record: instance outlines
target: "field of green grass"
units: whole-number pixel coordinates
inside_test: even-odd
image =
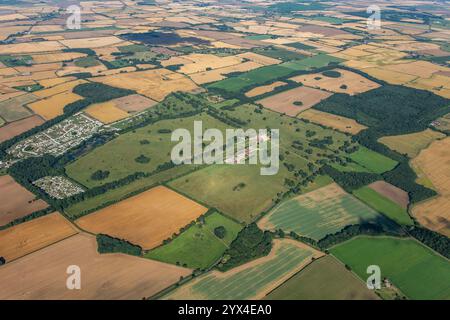
[[[276,80],[281,77],[285,77],[292,73],[294,70],[278,65],[272,65],[263,67],[241,74],[237,76],[222,80],[209,85],[206,87],[213,89],[219,89],[227,91],[231,93],[237,93],[242,92],[245,88],[268,82],[272,80]]]
[[[87,57],[80,58],[74,61],[74,64],[78,67],[86,68],[95,66],[100,65],[100,63],[95,57],[91,56],[87,56]]]
[[[337,64],[343,61],[342,59],[330,56],[326,54],[320,54],[300,60],[295,60],[281,64],[281,66],[295,70],[311,70],[315,68],[319,68],[324,67],[332,63]]]
[[[294,60],[298,60],[303,58],[306,56],[296,52],[278,48],[270,48],[268,49],[259,49],[255,50],[256,53],[277,59],[280,59],[284,61]]]
[[[254,40],[261,40],[270,39],[274,36],[268,35],[262,35],[259,34],[255,35],[251,35],[244,37],[245,39]]]
[[[378,299],[377,295],[367,288],[365,283],[358,278],[345,268],[341,263],[331,256],[325,256],[315,261],[273,291],[264,298],[267,300],[373,300]]]
[[[243,268],[237,271],[231,270],[225,273],[209,273],[187,284],[165,297],[169,299],[221,299],[225,300],[232,299],[250,299],[263,293],[275,282],[288,273],[300,269],[299,266],[303,264],[312,257],[312,252],[306,249],[301,248],[290,242],[282,242],[272,258],[262,258],[267,260],[253,266],[247,268]]]
[[[299,235],[305,236],[316,240],[320,240],[329,234],[332,234],[341,230],[347,225],[358,224],[362,222],[375,222],[382,223],[383,219],[377,212],[360,201],[351,195],[346,193],[335,184],[333,184],[319,189],[312,192],[301,195],[282,203],[275,208],[258,223],[261,229],[281,229],[286,232],[293,231]]]
[[[450,288],[449,284],[450,274],[450,265],[448,260],[438,255],[430,249],[416,241],[411,239],[402,239],[386,237],[368,237],[364,236],[355,238],[330,249],[331,253],[344,263],[350,266],[355,273],[363,280],[367,279],[368,275],[366,272],[368,265],[378,265],[381,270],[381,278],[385,277],[403,292],[408,297],[412,299],[450,299]]]
[[[194,269],[203,269],[208,267],[218,261],[230,244],[241,230],[242,226],[217,212],[215,212],[206,217],[204,224],[197,223],[186,230],[167,244],[150,251],[144,255],[144,257],[160,261],[179,265]],[[214,234],[214,228],[222,226],[226,229],[225,237],[221,239]]]
[[[379,212],[383,213],[386,216],[400,224],[407,225],[412,225],[413,221],[405,209],[400,206],[396,203],[389,199],[381,195],[374,190],[368,187],[363,187],[353,191],[354,196],[355,196],[362,201]]]
[[[225,124],[205,114],[185,118],[166,120],[160,121],[121,135],[120,136],[80,158],[66,167],[66,172],[68,176],[80,183],[89,188],[97,186],[120,179],[137,172],[144,172],[148,173],[154,171],[158,166],[171,160],[170,154],[172,149],[177,143],[171,141],[171,131],[181,127],[193,131],[194,120],[203,121],[203,126],[204,130],[210,128],[225,129]],[[98,170],[109,171],[109,175],[105,179],[99,180],[92,179],[92,174]],[[150,160],[145,163],[135,160],[142,155]]]
[[[392,170],[399,163],[383,155],[371,150],[361,146],[357,151],[348,155],[353,161],[362,166],[375,173],[379,173],[380,174]]]
[[[265,176],[260,174],[260,166],[247,164],[239,165],[212,165],[179,178],[169,183],[169,186],[185,194],[194,199],[201,201],[242,222],[251,222],[264,210],[268,209],[272,205],[274,200],[279,192],[287,191],[284,185],[284,178],[290,175],[284,167],[280,169],[279,174]]]

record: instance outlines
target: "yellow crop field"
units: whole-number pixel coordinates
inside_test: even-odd
[[[93,48],[104,47],[114,45],[123,42],[123,40],[114,36],[111,36],[107,37],[97,37],[91,38],[73,39],[60,41],[60,43],[67,47],[72,48]]]
[[[317,88],[337,93],[346,93],[350,95],[353,95],[371,90],[380,87],[380,85],[372,81],[367,79],[360,75],[343,69],[334,69],[333,71],[337,72],[341,75],[337,78],[333,77],[329,77],[321,73],[302,75],[291,78],[291,80],[301,83],[306,86]]]
[[[246,96],[249,97],[253,97],[261,95],[266,93],[271,92],[278,87],[286,85],[287,83],[281,81],[277,81],[268,85],[260,86],[252,89],[245,93]]]
[[[418,167],[423,174],[429,179],[439,194],[439,196],[433,198],[415,205],[412,209],[412,213],[418,220],[423,225],[431,229],[444,234],[450,237],[450,137],[433,142],[427,149],[421,151],[419,155],[413,159],[412,163],[414,167]]]
[[[92,78],[90,79],[93,81],[100,82],[111,86],[134,90],[143,95],[157,101],[161,101],[168,95],[173,92],[179,91],[188,92],[199,90],[199,87],[184,75],[170,71],[166,69],[153,69],[149,70],[117,74]]]
[[[56,41],[44,41],[40,42],[24,43],[10,44],[0,45],[0,54],[17,54],[36,53],[41,52],[58,51],[64,49],[63,45]]]
[[[163,240],[170,238],[174,233],[178,233],[180,229],[196,219],[208,210],[199,204],[163,186],[159,186],[149,190],[110,206],[76,220],[76,224],[89,232],[107,234],[111,236],[126,240],[138,245],[147,250],[162,244]]]
[[[30,104],[27,106],[31,109],[37,114],[44,118],[44,119],[49,120],[63,114],[64,107],[71,103],[82,99],[82,97],[73,93],[69,92],[63,92],[65,93],[60,93],[52,96],[48,98],[40,100],[36,102]]]
[[[87,55],[83,53],[71,52],[55,52],[57,53],[52,53],[42,54],[32,55],[32,58],[34,62],[39,64],[57,62],[68,61],[79,58],[87,56]]]
[[[67,92],[71,93],[74,87],[78,85],[87,82],[84,80],[74,80],[76,81],[65,82],[55,85],[50,88],[37,91],[36,90],[33,94],[41,98],[46,98],[59,94]],[[54,78],[53,80],[52,78],[50,83],[58,81],[54,79],[61,79],[59,78]]]
[[[106,102],[92,105],[88,107],[85,111],[87,114],[105,124],[108,124],[128,117],[129,115],[128,113],[115,106],[114,102]]]
[[[391,149],[396,151],[401,154],[406,154],[407,156],[412,158],[418,155],[421,150],[427,147],[434,141],[446,137],[446,135],[442,133],[428,129],[421,132],[409,134],[393,136],[388,136],[380,138],[378,141],[386,145]]]
[[[298,115],[298,117],[303,119],[307,119],[311,121],[325,126],[333,128],[342,132],[347,132],[352,134],[356,134],[368,127],[360,124],[353,119],[348,118],[341,116],[339,116],[325,112],[320,111],[313,109],[308,109]]]

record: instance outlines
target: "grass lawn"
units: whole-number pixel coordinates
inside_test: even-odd
[[[207,216],[205,220],[205,224],[201,224],[197,223],[189,228],[167,244],[150,251],[144,255],[147,258],[169,263],[176,264],[190,268],[197,269],[195,268],[203,269],[208,267],[220,259],[224,252],[240,231],[243,226],[216,212]],[[214,228],[222,226],[226,229],[225,237],[221,239],[214,234]]]
[[[192,131],[195,119],[203,121],[203,129],[212,128],[225,129],[225,124],[205,114],[185,118],[166,120],[160,121],[121,135],[106,144],[95,149],[86,155],[78,159],[66,167],[66,172],[68,176],[89,188],[97,186],[123,178],[136,172],[153,172],[158,166],[171,160],[170,154],[172,149],[178,142],[171,142],[171,131],[180,128],[185,128]],[[109,171],[109,176],[102,180],[96,180],[92,178],[92,174],[98,170]],[[142,155],[148,159],[148,162],[140,162],[136,160]]]
[[[284,185],[284,177],[289,176],[285,168],[280,168],[279,174],[268,176],[264,176],[260,174],[260,167],[257,165],[241,164],[243,165],[212,165],[170,182],[169,186],[199,201],[203,202],[240,221],[245,222],[249,222],[253,220],[264,210],[269,208],[279,192],[287,191]]]
[[[240,75],[216,82],[207,86],[209,88],[215,88],[227,91],[233,93],[237,93],[241,92],[246,88],[271,81],[272,80],[276,80],[281,77],[286,77],[294,71],[279,65],[273,65],[269,66],[263,67],[241,74]]]
[[[386,145],[391,149],[396,151],[401,154],[406,154],[408,157],[413,158],[417,156],[421,150],[427,148],[434,140],[445,138],[446,136],[445,134],[430,129],[426,129],[426,130],[416,133],[394,136],[388,136],[378,139],[378,141]]]
[[[449,283],[450,275],[450,264],[448,260],[438,255],[433,251],[416,241],[411,239],[403,239],[387,237],[370,237],[364,236],[351,239],[330,249],[331,253],[344,263],[350,266],[352,269],[361,279],[366,280],[368,276],[366,270],[369,265],[378,265],[381,270],[381,278],[386,277],[408,297],[412,299],[450,299],[450,287]]]
[[[357,151],[348,155],[349,159],[350,158],[358,164],[362,166],[375,173],[380,174],[391,170],[395,168],[398,163],[395,161],[387,157],[376,152],[361,146]]]
[[[406,210],[391,200],[381,195],[374,190],[368,187],[363,187],[353,191],[353,194],[359,199],[364,202],[371,207],[378,211],[382,213],[391,219],[401,224],[406,225],[412,225],[413,221],[408,214]]]
[[[373,300],[378,299],[377,295],[372,291],[366,288],[366,284],[345,268],[341,263],[331,256],[325,256],[315,261],[266,296],[265,300]]]

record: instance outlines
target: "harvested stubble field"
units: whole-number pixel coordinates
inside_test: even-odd
[[[146,258],[183,266],[194,269],[201,269],[209,267],[218,260],[236,237],[239,232],[242,228],[242,226],[228,218],[216,212],[206,216],[204,223],[197,223],[189,228],[167,244],[150,251],[145,256]],[[225,228],[225,235],[222,240],[214,234],[214,229],[221,226]]]
[[[260,86],[252,89],[245,93],[246,96],[249,97],[254,97],[267,93],[271,92],[275,89],[282,86],[286,85],[287,83],[281,81],[277,81],[268,85]]]
[[[18,135],[35,127],[40,125],[45,122],[41,117],[35,115],[30,117],[10,123],[0,128],[0,142],[2,142],[10,139],[17,135]]]
[[[261,229],[276,230],[281,229],[286,232],[293,231],[298,234],[304,236],[317,240],[321,239],[327,235],[332,234],[341,230],[346,226],[363,222],[374,222],[379,223],[383,221],[382,217],[374,210],[340,188],[337,184],[334,183],[317,190],[301,195],[282,203],[258,221],[258,225]]]
[[[313,109],[309,109],[302,112],[298,116],[299,118],[306,119],[319,124],[338,130],[342,132],[347,132],[352,134],[356,134],[368,127],[360,124],[356,121],[352,119]]]
[[[60,93],[45,99],[29,104],[28,107],[34,111],[34,112],[42,117],[47,120],[50,120],[54,118],[63,114],[65,106],[71,103],[82,99],[82,97],[76,94],[69,92],[63,92],[65,93]]]
[[[4,257],[8,263],[9,262],[45,247],[75,234],[78,232],[75,227],[58,213],[55,212],[11,227],[0,231],[0,256]]]
[[[412,299],[450,299],[450,287],[447,282],[450,277],[450,267],[447,260],[430,249],[426,247],[416,240],[395,238],[391,237],[374,237],[360,236],[338,245],[330,249],[331,253],[348,266],[362,279],[367,279],[367,266],[375,264],[381,268],[381,278],[386,278],[390,281],[408,297]]]
[[[44,209],[49,205],[42,200],[36,200],[36,196],[20,185],[9,175],[0,176],[0,225],[4,225],[14,220],[25,216],[33,212]]]
[[[442,133],[430,129],[426,129],[426,130],[416,133],[394,136],[386,136],[379,139],[379,141],[387,146],[391,149],[396,151],[401,154],[406,154],[408,157],[413,158],[417,156],[421,150],[429,146],[433,141],[447,137]]]
[[[85,113],[94,118],[100,121],[105,124],[109,124],[116,121],[127,118],[129,114],[116,106],[113,102],[109,101],[109,102],[100,103],[92,105],[85,109]]]
[[[149,189],[151,187],[172,179],[176,177],[184,175],[196,169],[198,166],[183,165],[162,171],[156,174],[136,180],[126,185],[109,190],[105,193],[94,196],[73,204],[63,211],[71,218],[77,217],[89,211],[92,211],[101,207],[115,203],[119,200],[124,199],[137,192]]]
[[[189,275],[191,270],[159,262],[118,253],[100,255],[97,251],[97,243],[95,237],[84,234],[79,234],[54,244],[1,267],[0,272],[0,299],[4,300],[9,299],[31,300],[36,299],[46,300],[51,299],[107,299],[140,299],[151,296],[178,281],[180,277]],[[66,286],[67,276],[66,269],[72,265],[78,265],[82,272],[81,290],[68,290]]]
[[[106,234],[120,239],[124,239],[147,250],[162,244],[163,240],[170,238],[174,233],[178,233],[180,229],[196,219],[208,210],[199,204],[163,186],[158,186],[93,213],[76,220],[76,224],[87,231],[97,234]]]
[[[197,85],[184,75],[170,71],[166,69],[153,69],[149,70],[116,74],[92,78],[90,80],[115,87],[133,90],[145,96],[157,101],[161,101],[168,95],[173,92],[179,91],[188,92],[193,92],[200,89]]]
[[[450,237],[450,137],[433,142],[428,148],[423,150],[412,162],[413,166],[420,168],[421,172],[429,179],[439,194],[438,196],[415,205],[412,209],[412,213],[418,220],[422,224],[428,228],[444,234]]]
[[[277,112],[286,114],[290,116],[295,116],[300,112],[310,108],[321,101],[331,96],[331,93],[317,89],[302,86],[279,93],[263,99],[256,102],[257,103],[263,105],[264,107]]]
[[[333,69],[333,71],[339,73],[340,77],[328,77],[325,73],[321,73],[302,75],[291,78],[291,80],[301,83],[306,86],[307,86],[337,93],[345,93],[351,95],[353,95],[371,90],[380,87],[380,85],[372,81],[367,79],[360,75],[343,69]]]
[[[274,240],[272,249],[269,255],[245,264],[223,273],[218,271],[213,271],[193,280],[185,285],[164,297],[166,299],[217,300],[261,299],[269,292],[281,284],[294,274],[310,263],[313,257],[318,258],[324,254],[303,244],[292,240]]]
[[[339,262],[332,256],[325,256],[313,262],[280,286],[268,294],[265,298],[267,300],[376,300],[380,298],[372,291],[367,288],[366,284],[346,269],[343,264]]]

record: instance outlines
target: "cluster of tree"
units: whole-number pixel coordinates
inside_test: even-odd
[[[358,95],[350,96],[346,94],[336,94],[314,106],[314,109],[354,119],[360,123],[370,127],[373,131],[371,135],[375,135],[377,140],[380,136],[395,135],[417,132],[426,129],[431,121],[449,112],[450,110],[449,99],[444,98],[427,91],[395,85],[383,85],[381,87]]]
[[[382,224],[375,222],[365,222],[360,224],[347,226],[340,231],[333,234],[329,234],[322,239],[317,242],[317,246],[322,250],[325,250],[335,245],[348,240],[358,235],[404,235],[399,228],[396,232],[388,231]]]
[[[226,233],[226,228],[223,226],[219,226],[215,228],[214,227],[214,231],[215,237],[216,235],[219,239],[223,239],[225,237]]]
[[[272,237],[270,232],[260,230],[255,223],[250,224],[240,231],[237,237],[226,251],[224,255],[224,260],[220,263],[218,265],[219,270],[224,271],[243,264],[249,261],[269,254],[272,247]]]
[[[329,70],[322,72],[322,75],[333,78],[339,78],[341,75],[341,73],[335,70]]]
[[[98,253],[123,253],[131,255],[138,256],[142,255],[142,248],[129,242],[125,240],[114,238],[104,234],[99,234],[96,236],[98,247]]]
[[[438,233],[418,226],[414,226],[408,230],[409,234],[418,240],[439,253],[445,257],[450,259],[450,239],[445,236]]]
[[[135,162],[142,164],[145,164],[150,162],[150,158],[142,154],[140,155],[139,156],[135,158]]]
[[[106,170],[98,170],[91,174],[91,179],[94,180],[98,181],[106,179],[109,176],[110,172]]]
[[[73,93],[77,94],[85,98],[91,103],[99,103],[129,95],[136,93],[135,91],[127,89],[117,88],[107,85],[100,83],[94,83],[88,82],[90,83],[85,83],[77,85],[73,90]]]
[[[221,112],[213,108],[209,108],[207,112],[208,114],[209,115],[224,123],[234,127],[241,127],[247,124],[246,123],[246,122],[238,118],[234,117],[231,116],[224,112]]]
[[[416,183],[417,175],[409,165],[408,162],[404,161],[391,171],[381,174],[384,180],[408,192],[411,202],[412,203],[416,203],[429,198],[438,194],[433,190]]]

